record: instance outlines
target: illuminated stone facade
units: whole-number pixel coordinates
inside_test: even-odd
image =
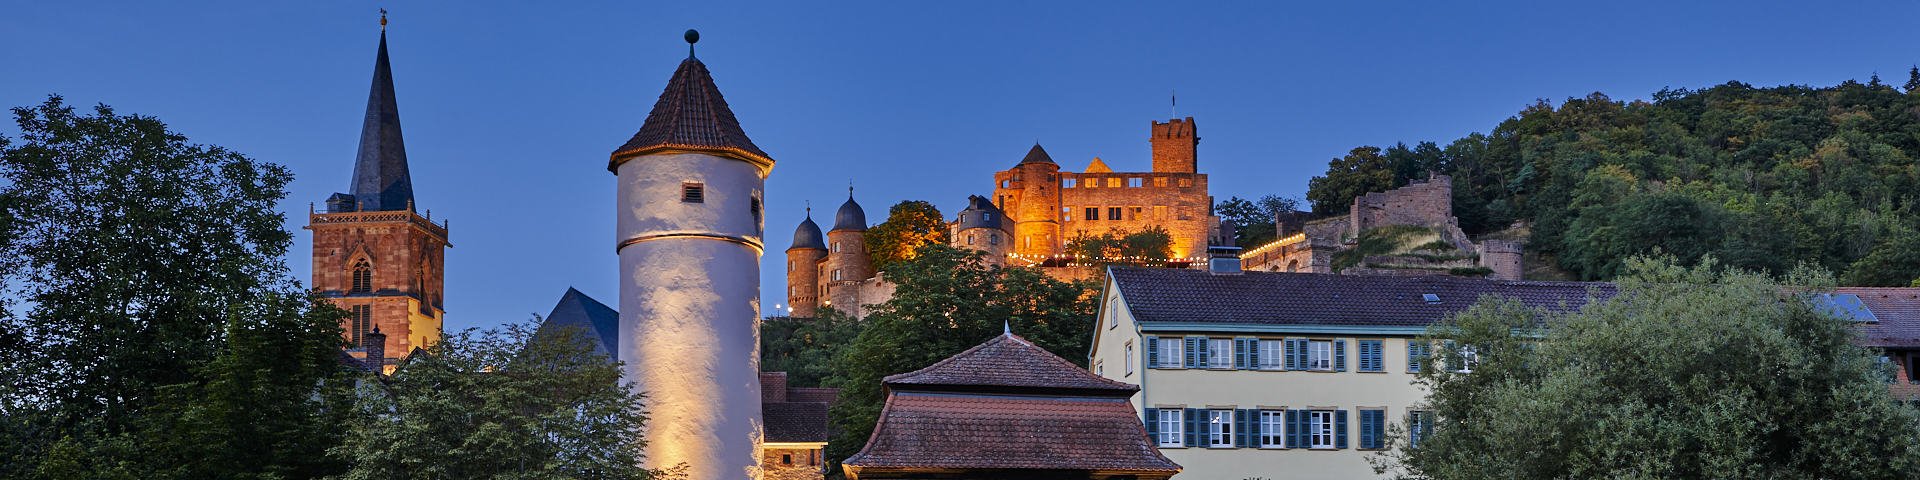
[[[1197,173],[1197,146],[1200,140],[1193,118],[1151,123],[1152,172],[1113,172],[1096,157],[1085,172],[1063,171],[1038,144],[1015,168],[995,173],[994,203],[1013,217],[1015,264],[1044,265],[1049,257],[1065,254],[1065,244],[1079,233],[1100,234],[1115,229],[1139,231],[1151,226],[1165,227],[1174,239],[1173,255],[1177,260],[1204,257],[1209,240],[1220,222],[1212,210],[1212,198],[1208,192],[1207,175]]]

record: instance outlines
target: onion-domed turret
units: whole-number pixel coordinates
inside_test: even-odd
[[[824,235],[816,223],[812,221],[810,215],[796,228],[793,243],[789,250],[798,249],[818,249],[823,250],[827,249]]]
[[[863,210],[850,195],[847,202],[842,205],[836,215],[836,219],[832,230],[866,230],[867,224]]]

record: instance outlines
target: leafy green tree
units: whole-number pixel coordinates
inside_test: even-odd
[[[484,331],[469,329],[453,334],[402,362],[386,382],[363,382],[349,437],[334,453],[353,464],[345,479],[434,479],[451,478],[550,479],[647,479],[657,473],[639,468],[643,439],[642,394],[620,383],[621,363],[593,352],[593,344],[577,327],[549,329],[536,336],[537,320]]]
[[[786,372],[788,384],[794,387],[819,387],[824,379],[832,375],[835,358],[844,353],[865,327],[866,323],[829,307],[817,308],[814,318],[769,318],[761,323],[761,372]]]
[[[1815,310],[1812,294],[1835,285],[1831,276],[1804,267],[1776,281],[1764,275],[1714,267],[1711,258],[1692,268],[1676,266],[1671,259],[1634,258],[1614,297],[1576,311],[1529,309],[1513,299],[1488,296],[1465,311],[1431,327],[1425,340],[1436,342],[1436,356],[1424,360],[1415,382],[1430,391],[1424,409],[1438,420],[1413,445],[1405,424],[1390,428],[1389,449],[1371,458],[1377,471],[1408,479],[1665,478],[1912,478],[1920,474],[1920,410],[1891,398],[1876,353],[1857,345],[1853,322]],[[1445,366],[1471,365],[1471,373],[1458,373]]]
[[[292,241],[275,206],[291,176],[284,168],[217,147],[191,144],[154,117],[117,114],[105,104],[82,116],[55,95],[38,107],[13,109],[22,137],[18,145],[0,138],[0,278],[1,298],[23,301],[0,309],[0,377],[0,406],[6,417],[4,477],[52,478],[297,477],[325,474],[330,468],[323,455],[332,436],[318,420],[329,381],[339,374],[327,353],[340,347],[339,310],[311,304],[302,289],[287,276],[283,259]],[[242,356],[263,350],[281,356],[272,368]],[[207,451],[223,444],[235,449],[215,455]],[[194,464],[232,459],[224,466]]]
[[[890,207],[888,219],[866,231],[864,237],[874,268],[878,270],[898,262],[912,259],[919,246],[931,243],[945,244],[949,241],[947,225],[941,213],[929,201],[907,200]]]
[[[991,339],[1006,328],[1053,353],[1085,367],[1098,299],[1097,285],[1091,281],[1061,282],[1029,268],[996,268],[983,262],[979,251],[953,248],[940,243],[923,245],[913,259],[895,264],[884,270],[887,279],[899,285],[894,296],[863,319],[869,323],[845,353],[838,355],[828,386],[841,388],[839,400],[832,410],[835,433],[828,456],[836,462],[857,452],[869,438],[885,400],[881,382],[884,377],[920,369]]]
[[[1257,200],[1249,200],[1232,197],[1216,205],[1216,212],[1224,219],[1233,221],[1236,229],[1235,234],[1236,245],[1243,247],[1253,247],[1270,243],[1276,235],[1275,220],[1277,214],[1295,211],[1299,205],[1299,200],[1292,198],[1285,198],[1274,195],[1266,195]]]
[[[1868,255],[1852,265],[1849,269],[1847,283],[1852,285],[1867,286],[1898,287],[1920,283],[1920,234],[1909,231],[1897,234],[1872,250]]]
[[[1136,232],[1130,232],[1123,229],[1115,228],[1097,235],[1082,231],[1070,239],[1066,249],[1067,253],[1076,257],[1078,263],[1100,268],[1110,265],[1125,265],[1159,267],[1166,265],[1172,256],[1172,236],[1164,227],[1153,225]]]
[[[1353,149],[1347,156],[1330,160],[1327,175],[1310,178],[1307,198],[1312,204],[1313,212],[1320,215],[1337,215],[1345,213],[1355,197],[1372,192],[1383,192],[1396,187],[1394,166],[1378,147],[1364,146]]]

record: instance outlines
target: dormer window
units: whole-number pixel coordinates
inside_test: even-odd
[[[704,203],[704,184],[695,182],[685,182],[682,187],[683,195],[681,201],[687,203]]]

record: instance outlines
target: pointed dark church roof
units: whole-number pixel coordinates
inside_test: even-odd
[[[864,216],[864,211],[850,195],[848,200],[837,210],[833,231],[846,230],[858,230],[863,231],[867,229],[867,223]]]
[[[580,328],[582,334],[595,344],[594,352],[617,358],[618,346],[618,315],[615,310],[570,287],[554,309],[544,321],[536,335],[544,334],[552,329],[564,326],[571,326]]]
[[[641,128],[631,139],[612,153],[609,169],[614,170],[626,159],[655,152],[677,150],[694,151],[735,158],[770,169],[774,162],[748,138],[702,62],[690,55],[677,69]]]
[[[796,229],[793,244],[788,250],[801,249],[812,249],[827,250],[824,241],[824,236],[816,223],[811,220],[810,211],[808,216]]]
[[[1037,142],[1019,164],[1036,163],[1055,163],[1040,145]]]
[[[364,120],[350,191],[357,210],[366,211],[407,210],[414,199],[395,96],[384,29],[381,36],[369,100]]]

